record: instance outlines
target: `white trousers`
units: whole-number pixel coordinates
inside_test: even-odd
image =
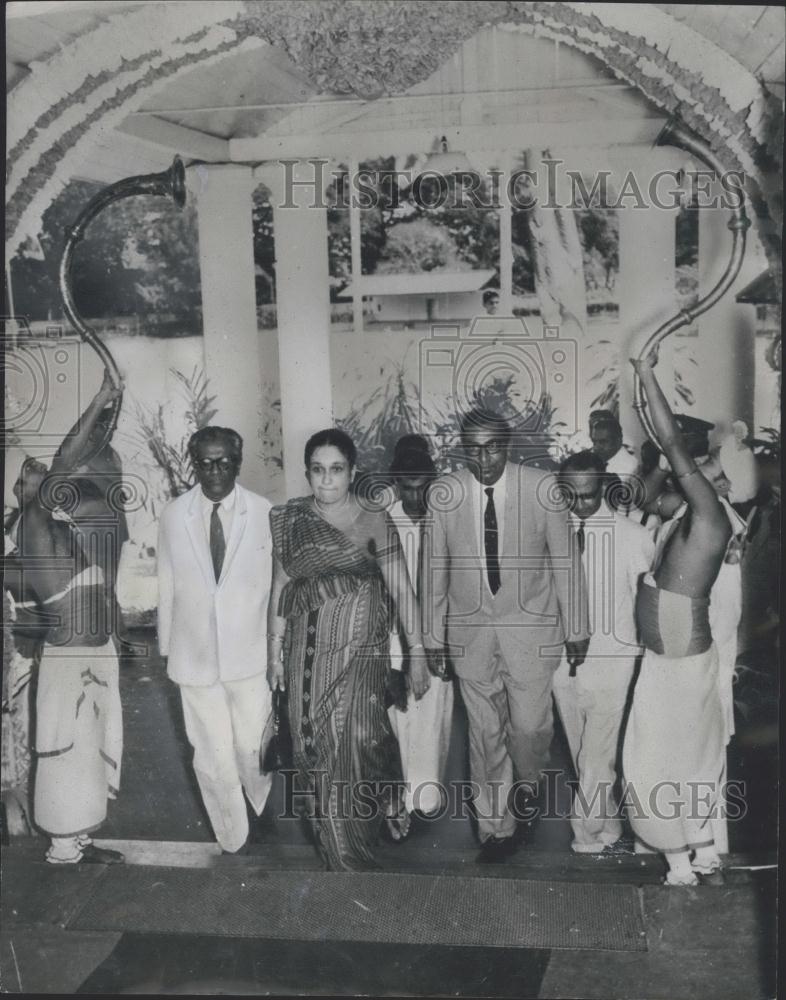
[[[441,785],[448,753],[452,720],[454,694],[452,682],[432,677],[430,687],[419,701],[409,692],[406,713],[392,706],[388,710],[391,727],[399,745],[403,773],[406,785],[404,805],[408,813],[415,809],[427,814],[437,811],[443,803]]]
[[[260,773],[259,757],[262,743],[270,737],[271,694],[264,672],[243,680],[230,682],[220,682],[207,686],[180,686],[186,733],[194,751],[193,764],[203,801],[219,845],[226,851],[235,852],[245,845],[249,832],[244,791],[257,816],[263,812],[272,783],[272,775]]]
[[[568,741],[578,782],[570,820],[573,833],[572,850],[577,853],[600,853],[605,846],[613,844],[622,834],[622,826],[612,791],[616,778],[616,756],[621,723],[626,700],[634,669],[634,659],[610,658],[606,660],[590,657],[577,670],[576,677],[570,678],[567,660],[563,659],[554,677],[553,695]]]

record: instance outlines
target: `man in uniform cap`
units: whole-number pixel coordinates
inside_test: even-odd
[[[675,419],[682,434],[691,457],[699,457],[709,453],[709,433],[715,427],[714,423],[686,414],[676,414]]]
[[[610,410],[596,410],[591,412],[589,419],[589,433],[592,444],[592,450],[604,464],[606,472],[618,476],[624,483],[637,473],[638,466],[637,458],[624,446],[622,429],[618,420]]]

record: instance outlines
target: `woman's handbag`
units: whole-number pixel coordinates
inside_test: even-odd
[[[292,767],[293,756],[290,726],[286,693],[277,687],[273,693],[273,713],[272,720],[273,732],[270,740],[260,757],[260,770],[264,773],[270,773]]]

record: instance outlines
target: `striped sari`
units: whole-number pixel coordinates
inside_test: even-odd
[[[281,594],[278,615],[287,619],[284,658],[298,797],[308,816],[319,854],[329,870],[359,870],[377,867],[373,850],[394,784],[401,781],[398,749],[389,724],[385,703],[385,687],[390,666],[388,600],[378,563],[397,554],[398,537],[384,514],[361,511],[349,537],[323,520],[314,510],[311,498],[298,498],[271,510],[271,527],[276,553],[289,579]],[[362,539],[375,538],[370,546]]]

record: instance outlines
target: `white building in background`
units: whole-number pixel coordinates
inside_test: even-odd
[[[364,275],[350,284],[338,297],[340,301],[352,301],[356,295],[364,299],[364,313],[371,322],[421,322],[453,320],[468,320],[483,313],[482,291],[496,274],[492,269],[457,272],[438,271],[410,274],[382,274]]]

